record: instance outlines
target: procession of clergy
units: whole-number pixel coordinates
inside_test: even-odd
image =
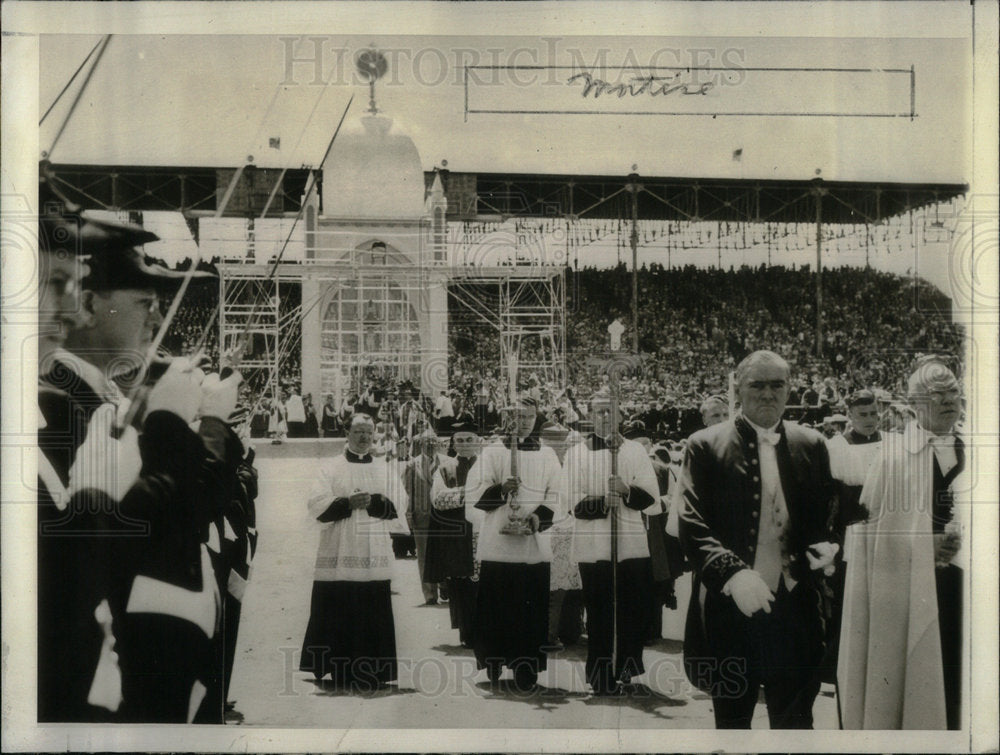
[[[684,639],[685,670],[691,682],[711,696],[718,728],[749,728],[762,686],[771,728],[812,728],[812,705],[823,681],[836,681],[843,728],[958,728],[961,724],[962,571],[955,562],[962,536],[952,491],[965,464],[962,442],[952,432],[963,411],[958,381],[942,358],[918,360],[906,384],[914,418],[901,433],[878,433],[875,396],[860,390],[848,400],[851,426],[828,443],[819,433],[783,419],[790,367],[778,353],[757,350],[735,369],[735,417],[711,409],[714,423],[690,436],[679,478],[673,485],[639,442],[623,439],[616,424],[614,395],[592,397],[593,432],[558,451],[539,437],[544,421],[528,395],[513,402],[509,435],[483,444],[475,427],[451,427],[455,457],[437,456],[432,436],[398,480],[372,451],[373,421],[362,413],[351,419],[345,450],[322,461],[307,504],[320,536],[300,669],[327,683],[369,693],[398,677],[392,605],[390,520],[404,515],[416,539],[425,599],[432,602],[445,582],[455,625],[491,683],[510,672],[516,692],[531,693],[547,663],[554,544],[569,542],[567,580],[579,579],[586,611],[586,678],[595,696],[624,696],[644,669],[642,655],[651,612],[662,614],[655,583],[690,568],[693,586]],[[222,722],[242,594],[255,544],[253,458],[235,430],[246,425],[235,411],[239,371],[206,374],[190,359],[174,358],[142,394],[121,389],[130,370],[151,373],[148,350],[162,321],[158,302],[176,290],[178,275],[145,261],[134,246],[153,240],[147,233],[60,214],[42,219],[40,266],[39,721]],[[684,554],[673,574],[662,574],[662,542]]]
[[[651,522],[676,536],[695,580],[684,640],[685,669],[691,682],[711,695],[718,728],[749,728],[761,686],[772,728],[812,728],[812,706],[823,681],[837,682],[843,728],[959,728],[960,709],[962,571],[953,561],[962,542],[951,489],[964,466],[963,444],[951,433],[962,411],[958,381],[941,358],[920,359],[907,383],[914,418],[901,433],[879,433],[875,394],[859,390],[848,399],[851,428],[832,439],[781,418],[788,392],[789,365],[777,353],[758,350],[739,364],[735,375],[740,412],[691,436],[678,483],[663,486],[643,444],[622,438],[615,425],[612,396],[598,393],[592,400],[593,432],[560,453],[540,438],[543,422],[530,395],[518,397],[511,435],[482,447],[475,427],[453,427],[454,457],[438,456],[433,432],[424,436],[424,452],[405,468],[402,486],[391,484],[384,463],[370,453],[374,428],[370,417],[357,414],[350,426],[346,451],[325,465],[309,499],[309,510],[322,530],[300,670],[364,689],[378,688],[397,678],[389,584],[391,549],[387,521],[404,513],[415,535],[425,599],[435,602],[438,583],[447,581],[454,625],[492,683],[510,669],[515,691],[530,693],[545,665],[551,639],[549,595],[555,533],[570,527],[570,561],[579,571],[586,613],[586,679],[596,696],[628,695],[631,681],[644,672],[642,652],[650,610],[663,610],[654,597]]]

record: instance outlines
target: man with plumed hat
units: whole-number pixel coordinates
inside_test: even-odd
[[[87,700],[102,654],[113,676],[119,673],[108,648],[105,653],[105,633],[92,614],[103,598],[79,569],[88,550],[77,548],[81,540],[45,536],[51,523],[64,519],[69,502],[68,479],[72,438],[66,433],[55,433],[42,408],[66,402],[65,393],[39,382],[38,484],[38,721],[80,721],[109,719],[120,705],[120,694],[113,684],[106,698]],[[68,211],[45,181],[40,185],[38,327],[38,360],[40,373],[48,368],[54,351],[62,347],[70,330],[75,327],[79,309],[81,280],[89,273],[88,256],[80,239],[81,217]]]
[[[511,432],[503,441],[486,446],[470,470],[466,484],[466,504],[484,512],[477,552],[481,567],[473,640],[478,667],[485,668],[491,682],[498,681],[505,666],[513,671],[516,689],[527,692],[536,685],[538,673],[547,667],[546,645],[547,641],[551,549],[540,533],[549,527],[560,510],[560,464],[552,448],[539,444],[537,403],[532,396],[522,395],[515,406]]]
[[[465,422],[456,422],[451,425],[451,440],[456,455],[441,457],[431,488],[430,526],[426,546],[425,579],[437,583],[446,582],[452,628],[458,629],[461,645],[471,648],[473,623],[478,582],[476,572],[473,533],[473,526],[466,514],[464,490],[469,472],[479,453],[480,439],[473,424]]]
[[[115,380],[144,367],[147,348],[160,324],[159,291],[174,286],[182,276],[147,262],[136,247],[157,238],[142,229],[55,212],[51,221],[58,226],[52,236],[89,255],[89,274],[82,280],[77,311],[63,345],[46,354],[39,397],[41,413],[40,448],[65,493],[56,500],[40,499],[39,516],[39,721],[99,720],[113,716],[119,720],[151,722],[192,721],[210,684],[210,645],[218,619],[218,596],[202,540],[211,509],[227,482],[213,463],[201,437],[187,425],[199,415],[206,433],[233,410],[238,379],[209,381],[189,360],[175,360],[144,396],[135,427],[120,427],[130,405]]]
[[[644,447],[634,440],[624,440],[619,433],[609,396],[598,395],[592,399],[590,415],[594,432],[567,452],[563,472],[567,503],[572,508],[575,521],[572,554],[579,567],[587,616],[588,652],[585,669],[588,683],[596,695],[612,695],[620,692],[619,682],[627,682],[645,671],[641,655],[649,624],[649,597],[652,590],[648,540],[641,512],[656,504],[659,494],[656,476]],[[617,563],[612,563],[611,536],[617,530]],[[612,474],[612,448],[617,448],[617,472]],[[613,581],[612,569],[617,570],[617,580]],[[613,516],[617,528],[610,525]],[[612,654],[617,664],[612,668]]]
[[[964,487],[960,477],[966,466],[965,444],[955,430],[962,413],[961,386],[944,358],[932,356],[918,360],[907,381],[907,399],[917,418],[900,433],[885,433],[881,452],[865,480],[859,503],[867,509],[868,520],[850,527],[844,549],[847,569],[837,677],[844,729],[961,729],[962,604],[963,570],[956,562],[962,543],[962,519],[956,495]]]
[[[756,351],[738,364],[734,380],[742,411],[735,418],[697,432],[689,438],[681,479],[683,505],[679,517],[679,539],[694,573],[684,644],[685,668],[690,681],[711,695],[717,728],[749,728],[762,685],[771,728],[812,728],[812,706],[820,688],[819,664],[823,653],[822,578],[832,571],[837,549],[829,529],[836,495],[823,436],[782,418],[789,391],[790,367],[785,360],[773,351]]]
[[[847,428],[848,418],[842,414],[836,413],[823,417],[822,426],[822,432],[828,440],[845,432]]]

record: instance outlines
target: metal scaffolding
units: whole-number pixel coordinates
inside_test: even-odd
[[[290,316],[296,316],[298,311],[281,313],[281,282],[289,283],[288,276],[268,276],[268,268],[262,265],[219,264],[219,299],[218,320],[220,353],[232,348],[241,339],[245,340],[246,346],[240,366],[246,376],[261,370],[268,376],[267,394],[277,396],[278,368],[289,337],[287,322]]]
[[[492,327],[500,347],[501,367],[506,381],[510,353],[517,353],[520,374],[536,373],[543,380],[566,384],[565,318],[566,300],[564,267],[539,265],[487,268],[470,265],[424,269],[410,265],[368,265],[330,261],[281,262],[276,276],[269,279],[270,266],[248,262],[219,264],[219,331],[221,348],[228,348],[245,334],[251,339],[251,350],[241,364],[247,370],[266,370],[271,379],[266,390],[276,395],[278,370],[292,348],[300,348],[300,322],[315,306],[331,305],[333,294],[342,310],[345,305],[360,307],[353,327],[323,328],[321,338],[335,337],[342,359],[330,368],[340,368],[353,353],[359,362],[350,373],[352,382],[361,379],[364,366],[397,368],[401,379],[412,378],[412,364],[406,358],[408,345],[393,343],[392,335],[406,335],[398,324],[410,322],[408,318],[393,318],[391,306],[405,307],[405,298],[395,294],[417,294],[439,280],[463,312]],[[281,313],[281,287],[301,282],[308,273],[320,286],[319,299]],[[385,296],[366,299],[363,292],[380,290]],[[339,300],[347,290],[358,292],[350,302]],[[345,341],[353,337],[357,348],[345,352]]]
[[[566,300],[565,271],[564,267],[535,265],[492,268],[472,266],[452,268],[449,283],[449,294],[469,313],[495,330],[500,344],[500,366],[505,382],[509,382],[510,356],[516,354],[519,374],[537,373],[542,379],[564,386],[566,382]]]

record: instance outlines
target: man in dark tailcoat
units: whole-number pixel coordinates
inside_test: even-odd
[[[682,472],[683,502],[679,526],[680,540],[695,576],[685,635],[685,667],[692,682],[712,695],[717,728],[750,728],[759,689],[763,685],[771,728],[812,728],[812,706],[821,685],[818,666],[824,650],[820,579],[832,570],[836,548],[829,540],[835,493],[825,441],[820,434],[781,419],[789,391],[789,365],[774,352],[758,351],[745,358],[736,369],[737,394],[743,410],[733,419],[699,431],[690,438]]]

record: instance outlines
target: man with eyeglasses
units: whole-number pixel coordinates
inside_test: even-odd
[[[120,390],[99,366],[68,350],[89,319],[84,305],[95,269],[104,265],[103,255],[157,238],[141,229],[85,218],[53,191],[47,179],[40,184],[41,213],[39,223],[39,452],[38,627],[38,721],[111,721],[121,706],[121,678],[114,649],[115,639],[110,602],[110,555],[104,535],[119,528],[113,512],[117,502],[137,477],[141,460],[134,428],[125,431],[119,440],[110,439],[110,425],[117,419],[114,404],[123,401]],[[99,427],[109,431],[106,445],[97,441]],[[100,444],[114,454],[97,454]]]
[[[955,562],[963,537],[956,509],[956,491],[963,489],[959,478],[966,465],[965,445],[955,431],[962,409],[960,383],[943,358],[932,356],[919,360],[907,381],[907,400],[917,417],[899,433],[885,433],[881,452],[865,482],[859,500],[868,509],[868,520],[849,529],[845,546],[847,569],[839,658],[838,679],[844,729],[961,729],[962,598],[963,571]]]
[[[822,578],[833,571],[837,547],[830,542],[830,523],[835,495],[826,445],[821,434],[782,419],[789,392],[789,364],[771,351],[756,351],[738,365],[735,377],[742,411],[734,418],[697,432],[690,437],[681,476],[682,502],[679,525],[680,544],[692,565],[694,578],[685,634],[685,668],[691,682],[711,694],[717,728],[750,728],[761,685],[763,689],[771,728],[812,728],[812,706],[820,688],[819,663],[823,653]]]
[[[132,427],[122,427],[130,405],[117,381],[142,374],[147,350],[162,322],[159,293],[172,291],[184,276],[146,262],[136,247],[158,238],[140,228],[89,219],[78,214],[56,213],[59,227],[51,236],[73,250],[89,254],[88,274],[83,278],[65,343],[45,353],[38,401],[42,420],[38,444],[64,490],[55,500],[39,499],[39,721],[192,722],[210,688],[222,685],[212,678],[211,642],[219,626],[219,598],[204,541],[208,525],[228,493],[242,449],[225,422],[235,406],[238,372],[226,380],[204,375],[189,359],[174,359],[146,394]],[[188,426],[200,416],[199,432]]]

